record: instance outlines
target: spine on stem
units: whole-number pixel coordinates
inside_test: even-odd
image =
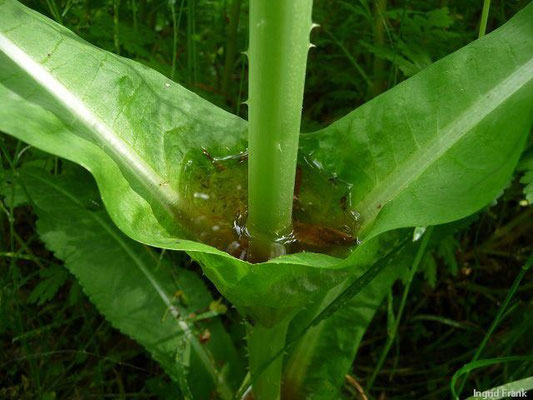
[[[310,41],[312,0],[250,0],[249,76],[249,124],[248,219],[247,226],[250,233],[250,257],[258,262],[284,253],[283,246],[279,244],[280,239],[291,233],[293,197],[307,57]]]

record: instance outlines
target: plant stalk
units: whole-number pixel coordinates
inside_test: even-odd
[[[478,37],[480,38],[485,35],[486,31],[489,13],[490,5],[491,1],[489,0],[484,0],[481,19],[480,24]]]
[[[113,3],[113,12],[114,32],[114,36],[113,34],[114,41],[115,51],[117,55],[120,55],[120,48],[119,27],[119,16],[120,0],[114,0]]]
[[[312,0],[250,0],[249,92],[249,124],[248,219],[247,226],[251,236],[251,258],[258,262],[284,253],[282,246],[276,244],[278,240],[290,233],[292,222],[292,207],[306,68],[308,50],[310,46],[309,38],[312,27],[311,15],[312,11]]]
[[[236,45],[242,0],[233,0],[230,13],[230,19],[227,34],[227,39],[225,49],[225,58],[224,73],[222,83],[222,92],[228,99],[228,94],[229,86],[235,65]]]
[[[196,41],[195,37],[196,33],[196,23],[195,19],[196,11],[196,0],[188,0],[187,3],[187,67],[189,79],[189,84],[193,85],[197,82],[196,75],[196,63],[197,59],[196,52]]]
[[[282,322],[269,328],[257,324],[253,327],[248,325],[247,334],[247,338],[249,357],[249,364],[252,381],[254,400],[280,400],[280,398],[283,357],[279,357],[274,361],[264,370],[264,366],[284,347],[290,317]]]
[[[387,0],[377,0],[374,4],[374,43],[377,48],[383,47],[385,43],[386,17],[385,15],[387,7]],[[373,69],[374,79],[371,89],[373,98],[386,90],[385,63],[384,59],[376,55],[374,55]]]

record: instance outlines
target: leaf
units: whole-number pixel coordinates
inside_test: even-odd
[[[211,297],[200,278],[193,273],[182,268],[172,268],[166,260],[157,256],[146,247],[127,238],[113,225],[99,201],[99,195],[89,174],[78,167],[67,168],[67,172],[57,177],[38,169],[30,168],[20,170],[20,177],[36,207],[38,232],[46,245],[56,256],[64,261],[67,268],[77,278],[85,293],[112,325],[144,346],[175,381],[182,382],[185,376],[197,398],[206,400],[214,389],[218,389],[221,398],[229,398],[241,378],[242,365],[228,335],[218,320],[195,324],[188,320],[188,314],[208,309]],[[192,350],[191,367],[181,362],[183,346],[190,346]],[[211,340],[205,345],[197,339],[198,332],[207,329],[211,332]],[[40,290],[39,297],[51,293]]]
[[[260,265],[251,265],[214,248],[186,239],[178,192],[181,168],[187,153],[204,148],[220,157],[239,153],[246,148],[246,123],[214,106],[148,68],[98,49],[81,40],[68,30],[12,0],[0,0],[0,129],[44,150],[81,164],[94,175],[110,216],[120,229],[135,240],[158,247],[186,251],[199,263],[220,292],[243,312],[266,325],[271,325],[302,307],[315,297],[337,285],[357,270],[368,268],[372,238],[385,231],[408,226],[425,226],[451,221],[468,215],[491,201],[511,175],[523,146],[531,122],[533,59],[532,28],[533,5],[529,6],[503,27],[438,62],[320,132],[302,135],[301,152],[352,185],[355,208],[363,219],[362,244],[343,260],[319,254],[304,253],[280,257]]]
[[[453,23],[453,19],[450,15],[448,8],[444,7],[445,8],[435,9],[427,13],[428,20],[427,23],[427,28],[433,28],[431,27],[442,28],[446,28],[450,27]]]
[[[532,3],[501,28],[432,65],[420,73],[364,105],[322,131],[302,135],[301,142],[303,149],[321,163],[325,169],[353,184],[353,204],[363,220],[363,237],[368,238],[385,231],[402,227],[435,225],[452,221],[466,216],[480,209],[494,198],[509,179],[521,153],[530,128],[533,114],[533,43],[530,39],[533,34],[533,5]]]
[[[457,276],[459,269],[458,263],[455,254],[459,247],[460,247],[459,243],[452,235],[448,235],[441,240],[437,248],[437,252],[439,256],[443,259],[446,265],[447,265],[452,276]]]
[[[419,247],[414,242],[403,247],[392,261],[394,268],[387,268],[359,293],[327,319],[323,320],[319,325],[309,329],[293,351],[289,355],[285,372],[285,391],[291,395],[287,398],[335,399],[339,397],[339,393],[346,375],[352,366],[362,338],[366,332],[371,321],[386,295],[390,293],[392,285],[398,280],[406,279]],[[322,298],[311,306],[299,313],[292,322],[289,330],[290,334],[300,331],[333,302],[352,282],[348,281],[332,289]],[[470,218],[439,226],[432,231],[429,241],[428,247],[438,248],[443,239],[449,237],[460,227],[468,226],[472,219]],[[400,237],[412,237],[411,233],[400,230],[381,235],[380,245],[375,249],[374,260],[393,245]],[[391,303],[387,310],[387,334],[390,335],[390,330],[395,318]]]
[[[54,264],[49,267],[40,271],[39,275],[42,279],[35,287],[30,294],[27,301],[36,304],[40,306],[54,298],[60,288],[64,285],[68,278],[68,272],[63,268]]]
[[[437,265],[435,259],[431,253],[427,251],[422,262],[422,267],[421,269],[424,275],[425,280],[426,280],[431,288],[435,289],[437,282]]]
[[[406,268],[412,260],[412,253],[404,250],[393,259],[394,268],[387,268],[359,293],[346,303],[331,316],[309,330],[290,354],[286,364],[284,379],[284,392],[287,398],[294,399],[339,399],[341,387],[345,377],[352,365],[360,343],[377,309],[381,304],[392,285]],[[308,324],[308,319],[321,312],[332,300],[337,298],[349,282],[331,290],[318,306],[318,310],[310,310],[302,312],[291,324],[291,331],[299,331]]]
[[[120,229],[135,240],[158,247],[186,251],[201,264],[205,273],[227,299],[264,324],[272,324],[303,304],[319,292],[337,284],[349,274],[345,267],[356,265],[353,261],[344,264],[335,258],[318,254],[299,254],[272,261],[265,268],[258,268],[210,246],[184,239],[173,207],[176,200],[180,163],[187,152],[205,147],[212,153],[220,156],[236,154],[245,148],[246,125],[244,121],[217,108],[159,74],[134,62],[99,50],[80,40],[63,27],[13,1],[7,0],[0,4],[0,60],[0,129],[44,150],[81,164],[94,175],[109,214]],[[340,271],[328,271],[335,264]]]
[[[519,166],[519,170],[523,172],[520,182],[525,185],[523,191],[525,198],[529,204],[533,204],[533,151],[530,151],[524,156],[520,162]]]
[[[331,328],[342,328],[350,334],[353,326],[344,324],[338,326],[330,325],[327,321],[336,321],[339,315],[345,315],[343,309],[348,306],[375,281],[380,281],[379,277],[389,275],[383,271],[390,271],[390,267],[404,250],[410,238],[404,234],[399,237],[394,234],[390,234],[388,243],[384,243],[391,249],[377,259],[375,254],[366,254],[374,259],[373,265],[365,272],[359,274],[352,280],[348,280],[328,292],[323,298],[317,299],[307,308],[302,310],[292,321],[283,347],[260,365],[255,368],[255,372],[258,377],[297,344],[301,354],[292,364],[294,368],[288,367],[283,390],[287,398],[298,398],[309,393],[300,387],[307,371],[314,370],[308,364],[318,340],[324,340],[328,346],[332,344],[327,342],[332,338],[326,335]],[[322,329],[312,329],[321,325]],[[312,338],[309,342],[307,338],[310,334]],[[342,354],[335,360],[340,361]],[[334,339],[334,346],[339,345]],[[252,386],[254,372],[252,370]],[[396,273],[401,269],[395,268]],[[384,293],[389,289],[385,287]],[[376,246],[372,250],[377,251]],[[334,334],[333,339],[338,338]]]
[[[12,184],[11,177],[11,170],[4,170],[0,172],[1,176],[0,181],[0,194],[3,198],[4,203],[9,207],[15,208],[23,204],[27,201],[26,196],[22,187],[16,184]]]

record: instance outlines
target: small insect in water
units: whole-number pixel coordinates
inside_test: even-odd
[[[226,168],[217,160],[210,154],[206,148],[202,147],[202,152],[206,157],[215,167],[219,172],[226,170]]]
[[[345,195],[340,198],[340,206],[343,211],[345,211],[347,210],[347,206],[348,200],[346,195]]]
[[[245,162],[248,160],[248,153],[249,152],[245,151],[241,153],[239,157],[239,161],[240,163]]]
[[[209,330],[207,329],[206,329],[200,333],[199,338],[200,342],[203,344],[204,344],[210,341],[211,337],[211,334]]]

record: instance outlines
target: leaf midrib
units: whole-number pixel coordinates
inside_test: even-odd
[[[7,37],[4,33],[0,32],[0,50],[13,62],[53,97],[70,113],[101,143],[112,153],[115,162],[122,165],[143,185],[173,218],[176,214],[176,209],[179,202],[179,194],[168,185],[163,183],[167,182],[127,143],[107,124],[98,117],[83,101],[66,87],[43,66]]]
[[[359,211],[363,218],[362,230],[370,226],[371,222],[376,218],[382,206],[398,197],[401,193],[420,177],[424,172],[464,137],[484,119],[525,85],[533,79],[533,59],[530,59],[513,73],[495,86],[471,105],[456,119],[445,127],[427,143],[416,151],[404,162],[394,170],[363,198],[355,208]]]

